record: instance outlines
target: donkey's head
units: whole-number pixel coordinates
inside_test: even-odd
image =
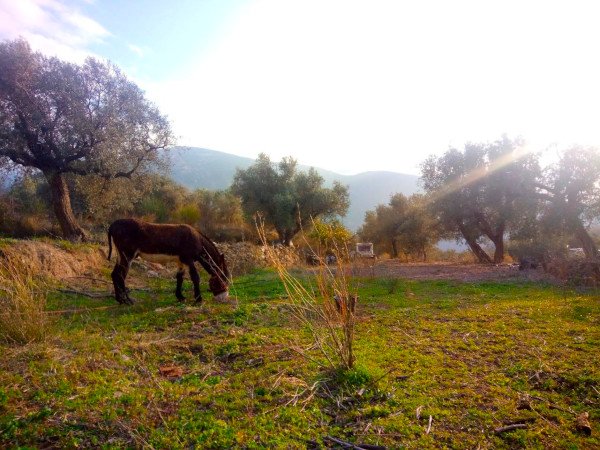
[[[213,265],[214,272],[209,281],[209,290],[213,293],[215,300],[220,301],[226,300],[228,297],[228,289],[230,278],[229,270],[226,264],[224,255],[219,252],[218,255],[213,258],[214,262],[214,267]]]

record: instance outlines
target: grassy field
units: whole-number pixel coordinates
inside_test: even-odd
[[[0,345],[0,447],[295,448],[323,448],[326,435],[350,442],[400,448],[550,448],[583,449],[600,448],[600,294],[532,284],[500,283],[461,284],[456,282],[356,279],[360,297],[356,335],[357,368],[349,372],[331,372],[293,350],[311,347],[310,335],[291,320],[281,284],[272,271],[261,271],[236,279],[234,289],[239,305],[217,304],[207,299],[202,307],[177,304],[173,296],[174,280],[153,279],[148,291],[133,292],[139,303],[132,307],[115,306],[112,299],[92,299],[76,295],[53,293],[49,300],[49,310],[80,310],[53,315],[53,329],[45,344]],[[576,430],[576,417],[588,411],[592,429],[591,436]],[[501,433],[494,430],[517,422],[526,427]]]

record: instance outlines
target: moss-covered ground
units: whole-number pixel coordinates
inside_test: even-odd
[[[289,315],[283,288],[272,271],[261,271],[235,279],[233,291],[239,304],[214,304],[207,294],[202,308],[174,301],[174,280],[155,279],[148,290],[133,292],[138,301],[134,307],[115,306],[112,298],[96,299],[55,292],[49,297],[49,310],[79,310],[52,315],[54,322],[46,343],[22,345],[0,344],[0,447],[67,448],[315,448],[332,446],[326,435],[348,442],[399,448],[550,448],[583,449],[600,448],[600,294],[596,291],[578,291],[536,284],[494,283],[465,284],[456,282],[356,279],[360,297],[356,333],[357,368],[350,372],[331,373],[293,350],[297,346],[310,347],[310,337]],[[592,435],[576,430],[576,417],[588,411]],[[497,429],[517,422],[525,427],[501,433]]]

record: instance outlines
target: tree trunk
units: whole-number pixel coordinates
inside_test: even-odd
[[[504,245],[503,234],[500,235],[495,237],[497,238],[491,241],[495,244],[494,258],[493,262],[497,264],[504,262]]]
[[[463,237],[476,257],[480,263],[492,263],[492,260],[486,252],[479,245],[474,238],[470,237],[463,225],[459,223],[458,226],[459,230],[463,236]]]
[[[505,221],[502,221],[495,231],[494,231],[492,227],[481,213],[478,217],[478,224],[482,232],[491,240],[494,245],[495,249],[494,254],[494,258],[493,262],[498,264],[504,262],[504,239]]]
[[[471,250],[475,255],[480,263],[491,263],[493,262],[489,255],[488,255],[474,239],[469,238],[465,238],[465,239]]]
[[[399,254],[397,246],[397,243],[396,239],[392,239],[391,241],[392,249],[392,258],[398,258]]]
[[[581,244],[584,252],[586,256],[586,258],[596,260],[594,259],[598,259],[598,251],[595,243],[587,231],[584,226],[578,218],[575,227],[575,235]]]
[[[72,210],[69,190],[63,174],[59,172],[44,173],[49,184],[52,198],[52,204],[55,215],[59,223],[64,238],[71,240],[83,241],[88,239],[87,233],[79,225],[76,220]]]

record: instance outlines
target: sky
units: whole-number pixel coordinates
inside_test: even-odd
[[[494,141],[504,135],[524,138],[532,150],[544,150],[548,155],[574,144],[600,145],[600,29],[597,25],[599,1],[376,0],[176,0],[0,0],[0,39],[26,38],[35,50],[80,64],[88,56],[110,60],[120,67],[170,119],[179,145],[197,146],[254,158],[262,151],[275,160],[292,155],[298,162],[346,174],[382,170],[419,174],[419,164],[430,154],[441,154],[450,147],[462,147],[465,143]]]

